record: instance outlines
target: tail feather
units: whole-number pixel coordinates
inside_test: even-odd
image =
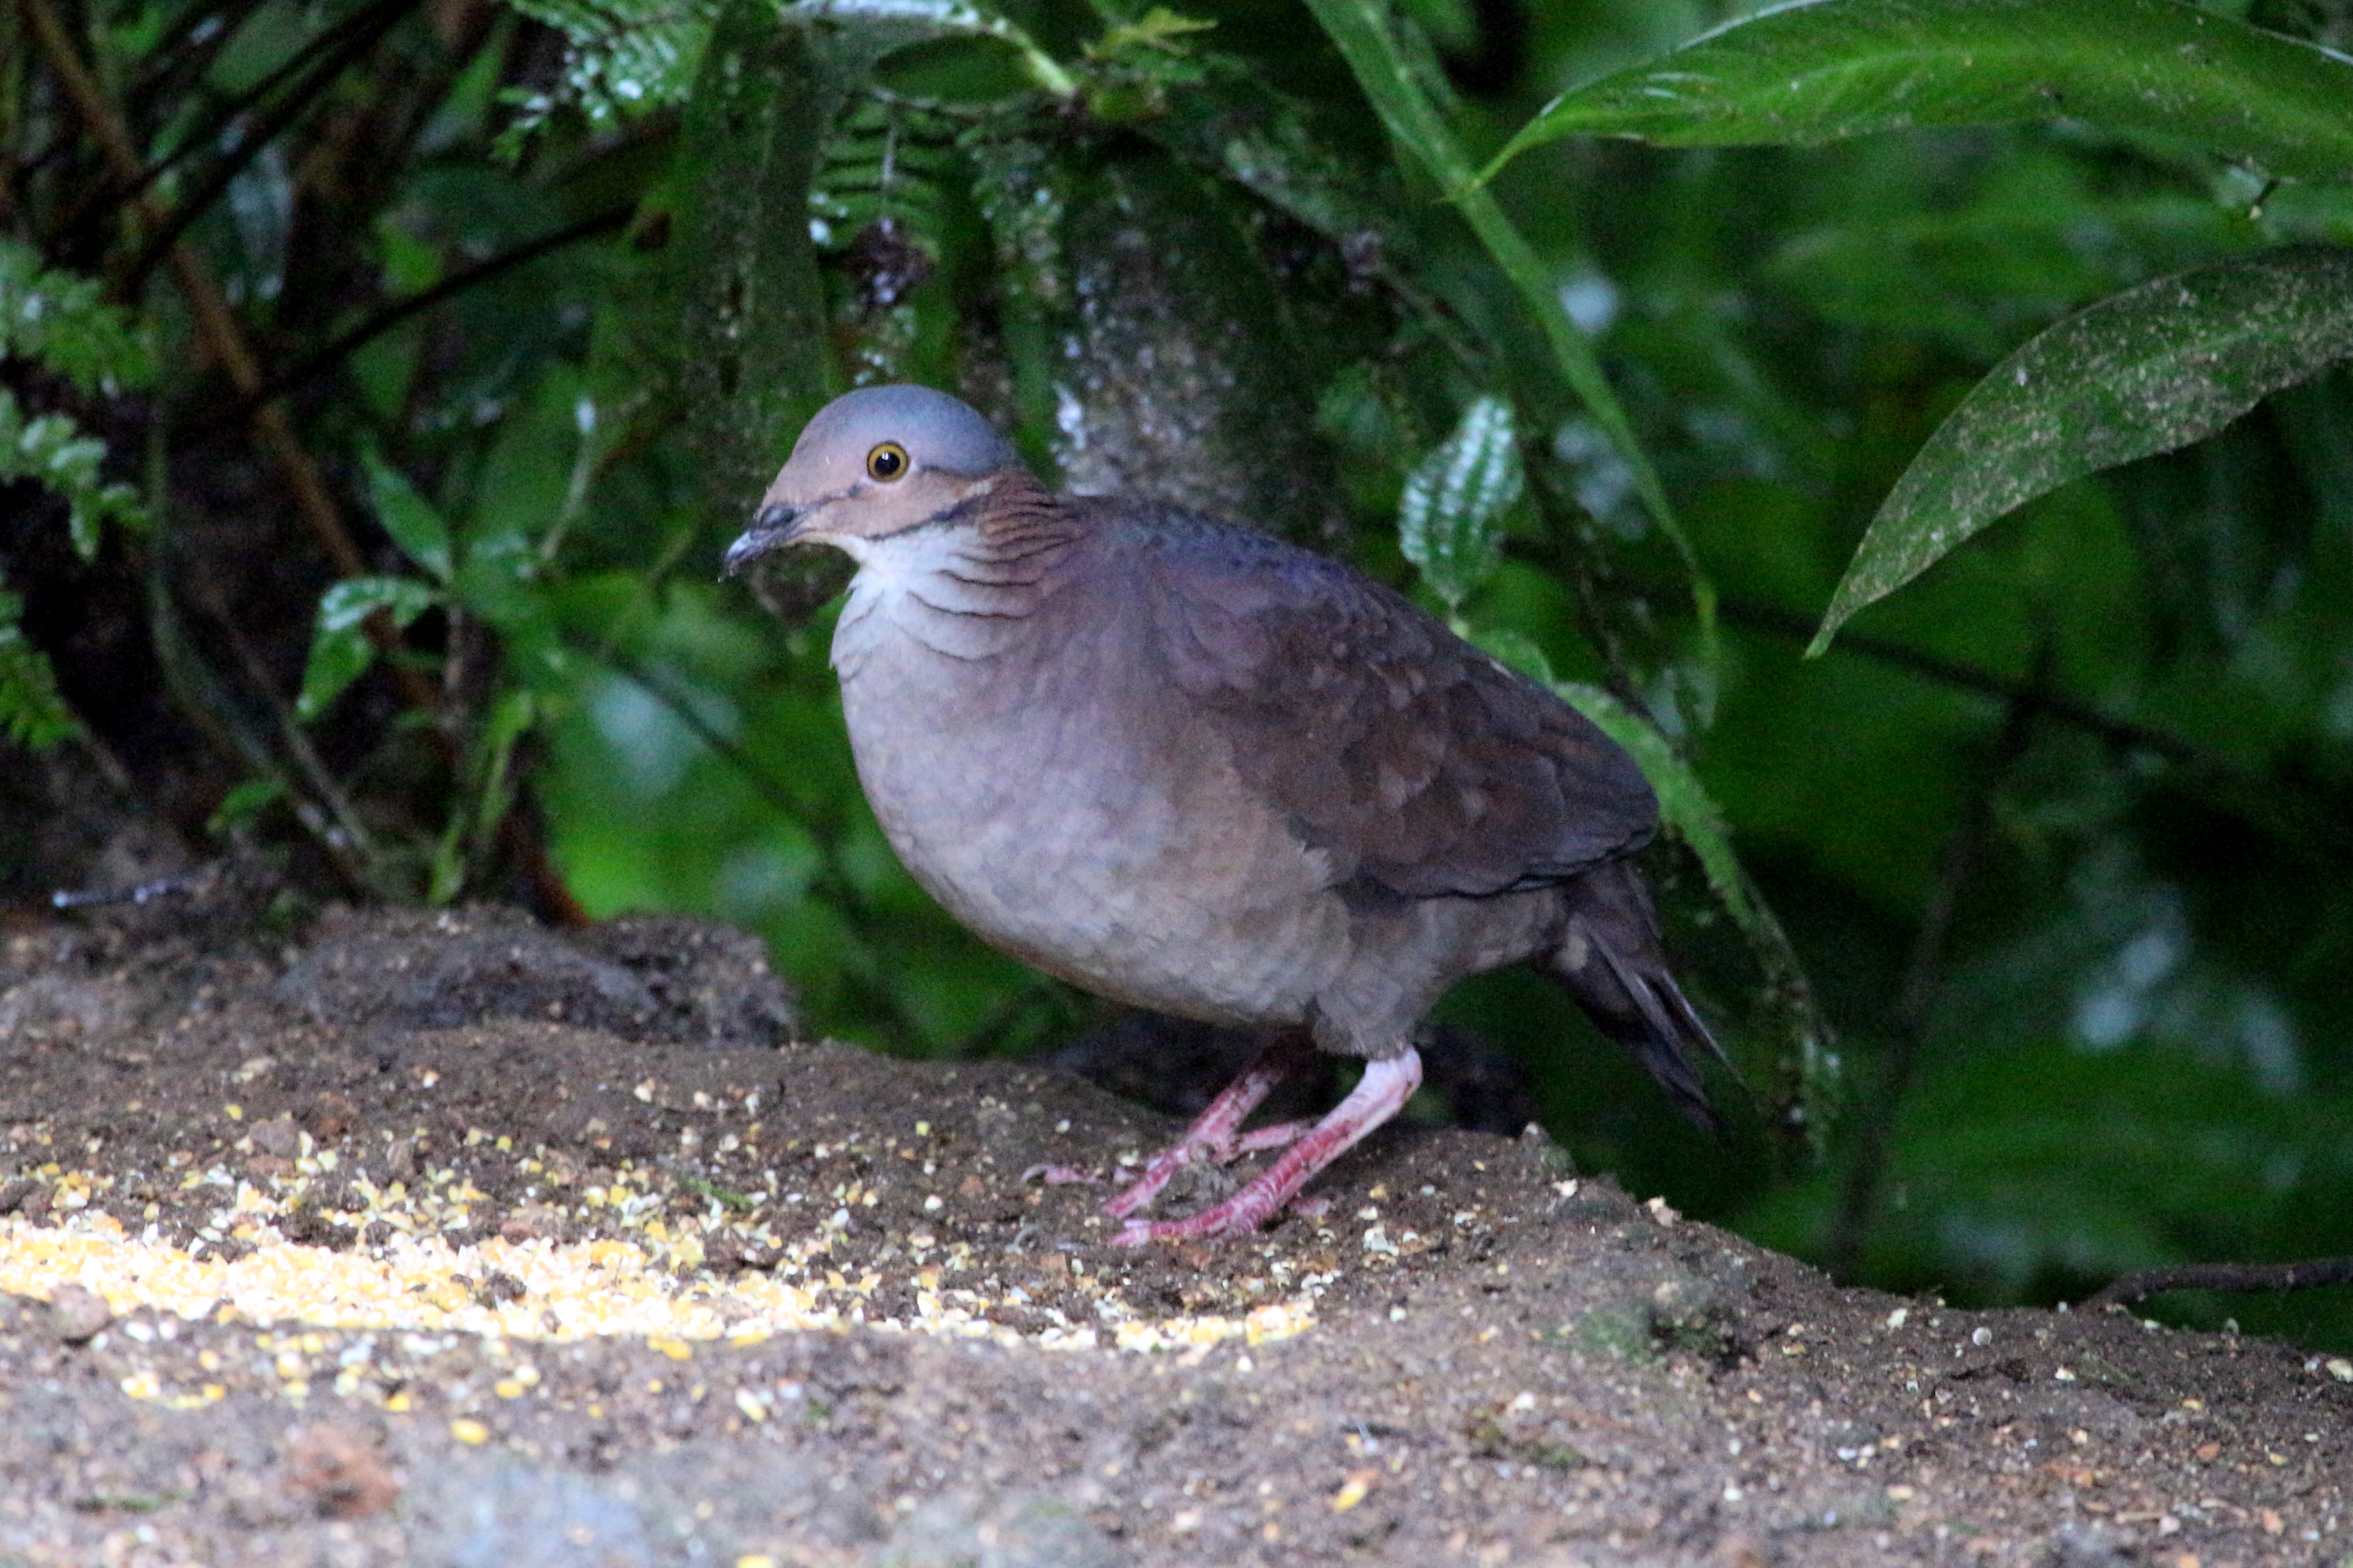
[[[1668,966],[1660,931],[1646,889],[1630,863],[1617,862],[1589,873],[1565,888],[1568,914],[1561,944],[1540,966],[1568,991],[1604,1035],[1623,1047],[1667,1090],[1681,1113],[1705,1131],[1718,1126],[1702,1079],[1702,1064],[1708,1055],[1725,1062],[1722,1049],[1677,984]]]

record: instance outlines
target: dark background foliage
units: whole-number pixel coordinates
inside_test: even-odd
[[[1806,146],[1668,147],[1569,137],[1523,153],[1476,198],[1448,190],[1559,90],[1652,58],[1739,8],[1617,0],[1261,4],[776,5],[591,0],[18,0],[0,12],[0,895],[28,907],[63,885],[114,888],[224,857],[282,876],[281,920],[324,898],[518,899],[552,919],[649,907],[710,911],[762,931],[822,1031],[908,1054],[1015,1053],[1067,1043],[1107,1015],[967,938],[898,869],[857,792],[823,656],[836,567],[762,584],[781,626],[714,567],[805,416],[849,384],[907,378],[956,390],[1004,422],[1041,470],[1079,488],[1132,487],[1261,522],[1409,589],[1641,743],[1677,830],[1651,857],[1694,984],[1747,1079],[1721,1145],[1694,1134],[1545,986],[1508,974],[1462,985],[1440,1014],[1523,1063],[1547,1124],[1582,1162],[1862,1281],[1978,1302],[2077,1298],[2118,1271],[2181,1260],[2280,1260],[2353,1251],[2353,387],[2341,369],[2276,393],[2208,438],[2058,487],[1801,657],[1866,526],[1940,422],[1994,364],[2073,310],[2173,271],[2292,243],[2353,244],[2353,190],[2286,183],[2178,138],[2076,121],[1889,132]],[[2353,1345],[2343,1290],[2155,1299],[2150,1311]],[[2257,0],[2207,14],[2328,46],[2353,40],[2337,0]],[[1399,68],[1387,89],[1344,44],[1353,16]]]

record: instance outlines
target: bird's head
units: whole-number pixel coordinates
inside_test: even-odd
[[[917,385],[889,385],[855,390],[830,402],[808,422],[747,530],[726,552],[723,569],[731,575],[773,548],[805,542],[828,543],[862,561],[870,543],[923,527],[990,490],[1008,473],[1029,478],[1014,448],[976,412],[954,397]]]

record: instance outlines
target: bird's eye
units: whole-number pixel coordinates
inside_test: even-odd
[[[871,449],[866,459],[867,471],[874,480],[885,482],[894,481],[904,475],[909,467],[909,458],[904,448],[897,443],[885,441]]]

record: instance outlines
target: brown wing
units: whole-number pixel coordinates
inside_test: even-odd
[[[1287,813],[1303,841],[1334,856],[1338,881],[1366,880],[1405,897],[1482,896],[1556,883],[1629,853],[1650,839],[1657,822],[1656,800],[1632,759],[1575,710],[1461,640],[1403,598],[1342,565],[1259,534],[1195,518],[1136,513],[1140,589],[1174,685],[1197,703],[1231,749],[1245,782]]]

